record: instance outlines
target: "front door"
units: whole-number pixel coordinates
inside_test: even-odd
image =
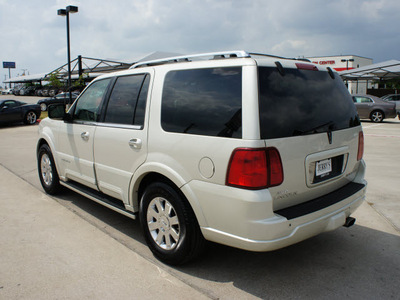
[[[69,112],[72,116],[72,120],[61,124],[59,135],[60,153],[58,153],[60,159],[59,163],[60,167],[60,175],[66,179],[70,179],[95,189],[97,189],[97,183],[94,168],[94,160],[93,151],[94,139],[98,121],[101,111],[102,102],[104,101],[106,92],[111,79],[105,79],[96,81],[87,88]]]

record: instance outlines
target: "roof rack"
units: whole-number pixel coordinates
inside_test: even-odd
[[[260,56],[274,58],[283,59],[287,59],[287,58],[279,56],[266,54],[258,53],[249,53],[249,55],[254,56]]]
[[[245,51],[225,51],[223,52],[217,52],[205,53],[189,55],[170,57],[154,60],[139,62],[131,66],[129,69],[132,69],[140,67],[160,65],[164,64],[190,61],[194,59],[206,59],[207,57],[211,57],[211,59],[215,59],[238,58],[243,58],[250,57],[250,54]]]

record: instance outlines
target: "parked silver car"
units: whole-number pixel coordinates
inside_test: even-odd
[[[386,118],[396,118],[396,112],[395,105],[396,104],[384,101],[380,98],[375,96],[364,94],[366,95],[362,95],[358,94],[359,95],[352,95],[354,103],[357,109],[359,115],[361,119],[371,119],[372,122],[382,122]]]
[[[383,100],[391,103],[395,103],[396,105],[396,112],[400,120],[400,94],[388,94],[390,95],[386,95],[381,98]]]

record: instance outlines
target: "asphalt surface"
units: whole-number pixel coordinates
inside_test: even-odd
[[[139,222],[120,215],[70,191],[66,191],[58,197],[50,197],[43,192],[37,174],[35,151],[37,136],[37,126],[14,125],[0,128],[0,233],[2,237],[0,247],[0,299],[126,299],[131,298],[150,299],[258,299],[399,299],[400,257],[400,206],[399,193],[400,171],[400,120],[391,119],[379,124],[363,122],[365,138],[365,160],[367,164],[366,178],[369,184],[366,201],[353,216],[358,219],[354,226],[322,234],[306,241],[280,250],[266,253],[254,253],[209,243],[206,254],[196,261],[181,267],[172,268],[157,261],[146,246],[140,230]],[[22,101],[34,103],[39,99],[34,97],[19,97]],[[2,99],[15,97],[1,96]]]

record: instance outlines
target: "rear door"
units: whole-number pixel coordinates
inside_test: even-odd
[[[360,96],[353,96],[353,99],[356,107],[361,118],[369,118],[371,112],[374,104],[373,100],[368,97]]]
[[[129,198],[129,188],[131,179],[136,169],[146,160],[147,154],[147,127],[145,121],[145,115],[150,84],[151,74],[147,73],[137,74],[117,77],[108,101],[104,115],[103,120],[96,129],[94,146],[95,169],[98,182],[98,186],[101,191],[128,204]]]

